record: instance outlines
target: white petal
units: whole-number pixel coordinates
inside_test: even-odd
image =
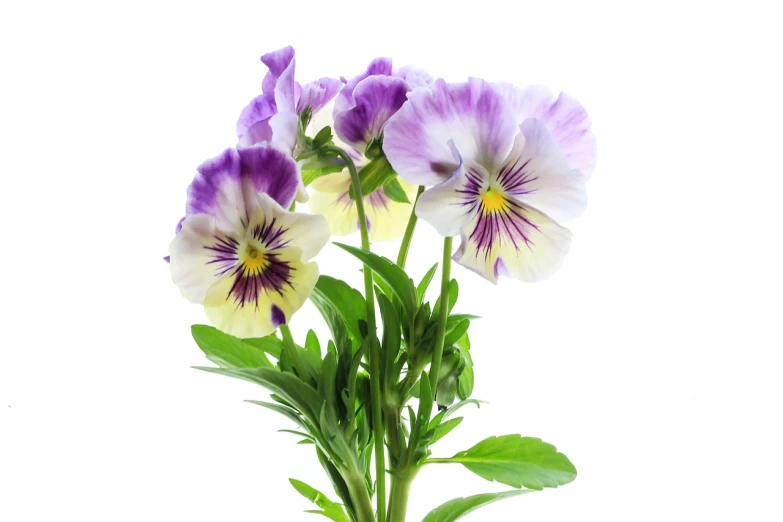
[[[462,265],[478,273],[493,283],[497,283],[498,277],[502,275],[528,282],[534,282],[546,279],[559,269],[570,247],[571,233],[543,214],[529,207],[515,207],[514,224],[490,223],[487,228],[491,234],[477,234],[481,216],[477,215],[463,232],[460,246],[453,259]]]
[[[417,216],[434,226],[439,233],[445,237],[457,235],[464,226],[473,218],[478,208],[478,198],[477,191],[489,181],[489,175],[483,167],[474,162],[460,161],[459,165],[452,175],[445,181],[425,191],[419,198],[416,208]]]
[[[183,296],[192,302],[203,303],[209,287],[229,273],[239,263],[235,253],[239,238],[233,238],[217,230],[215,218],[205,214],[197,214],[185,218],[180,231],[170,244],[170,268],[173,281],[180,289]]]
[[[503,191],[508,195],[543,212],[558,222],[566,221],[581,215],[587,204],[586,178],[580,171],[571,167],[549,132],[539,120],[529,119],[522,123],[513,148],[500,172],[493,178],[503,187]]]

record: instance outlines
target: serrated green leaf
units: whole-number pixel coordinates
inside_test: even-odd
[[[445,503],[431,511],[421,522],[453,522],[474,511],[484,506],[500,500],[533,492],[530,490],[519,490],[506,492],[481,494],[468,497],[454,499]]]
[[[537,438],[525,437],[516,434],[489,438],[477,444],[467,451],[461,452],[449,459],[432,459],[427,462],[445,463],[450,462],[463,464],[466,468],[487,480],[500,482],[513,487],[539,490],[548,487],[557,487],[573,481],[577,474],[576,469],[565,455],[557,451],[555,447]]]
[[[384,183],[383,190],[386,196],[393,201],[405,204],[410,204],[411,202],[406,192],[400,183],[398,177],[393,177]]]
[[[273,367],[263,350],[238,338],[225,333],[213,327],[205,325],[193,325],[191,329],[193,338],[209,360],[223,368],[244,368]]]
[[[303,482],[295,479],[289,479],[289,481],[296,490],[303,496],[319,507],[322,511],[314,510],[307,510],[308,513],[320,514],[336,522],[350,522],[350,520],[340,504],[335,503],[329,499],[322,493],[314,488]]]
[[[335,243],[335,245],[355,256],[365,264],[387,284],[400,302],[409,318],[416,312],[417,297],[415,289],[412,282],[403,269],[387,258],[347,245],[339,243]]]
[[[310,297],[320,310],[325,306],[329,306],[339,315],[348,331],[354,339],[361,340],[363,337],[360,325],[362,321],[366,322],[367,312],[365,299],[360,292],[343,281],[321,274]]]

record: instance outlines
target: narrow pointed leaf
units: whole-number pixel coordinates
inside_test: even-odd
[[[262,349],[245,342],[238,338],[222,332],[214,327],[203,325],[193,325],[191,329],[193,337],[199,347],[210,361],[223,368],[244,368],[273,367]]]
[[[342,320],[354,340],[363,338],[360,326],[361,321],[366,321],[366,304],[364,298],[360,292],[344,282],[329,276],[321,275],[310,297],[320,310],[325,305],[331,306]]]
[[[416,311],[417,297],[416,290],[412,282],[403,269],[387,258],[347,245],[339,243],[334,244],[345,250],[359,259],[381,278],[385,282],[400,301],[408,316],[412,316]]]

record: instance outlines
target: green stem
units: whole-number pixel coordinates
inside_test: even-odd
[[[423,185],[418,187],[417,195],[413,205],[411,213],[398,255],[397,264],[399,267],[404,268],[406,263],[411,241],[418,219],[415,210],[416,204],[419,198],[426,188]]]
[[[358,522],[372,522],[375,518],[371,499],[367,489],[366,482],[363,476],[358,471],[344,474],[344,479],[354,505]]]
[[[446,237],[444,241],[440,303],[435,345],[434,348],[431,367],[429,378],[433,396],[434,398],[436,393],[444,348],[445,334],[446,325],[449,313],[450,276],[452,243],[453,237]]]
[[[366,264],[363,271],[364,278],[368,333],[371,338],[369,353],[370,367],[371,401],[372,405],[371,410],[374,434],[377,495],[377,522],[386,522],[386,474],[384,440],[384,431],[381,390],[380,348],[377,340],[374,297],[374,288],[372,272]],[[364,204],[360,181],[356,167],[350,156],[341,148],[331,145],[324,148],[333,152],[345,161],[349,170],[352,180],[359,223],[362,249],[370,252],[370,245]]]
[[[405,522],[407,513],[408,500],[412,483],[416,475],[418,470],[414,468],[402,469],[392,477],[391,496],[390,494],[388,522]]]

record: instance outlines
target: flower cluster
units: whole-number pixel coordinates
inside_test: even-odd
[[[223,330],[244,336],[265,335],[286,322],[307,298],[319,274],[311,260],[332,234],[341,237],[357,230],[360,225],[347,164],[322,154],[314,169],[311,158],[296,160],[313,147],[302,124],[316,131],[332,125],[336,135],[327,142],[343,147],[365,178],[378,178],[364,198],[366,226],[373,242],[398,239],[406,229],[418,186],[429,187],[417,200],[414,212],[444,236],[461,236],[454,260],[495,283],[501,275],[526,281],[541,281],[558,269],[570,246],[571,233],[561,224],[579,215],[586,206],[585,183],[595,167],[595,141],[585,109],[571,97],[536,86],[524,88],[472,78],[464,83],[448,83],[409,66],[395,70],[390,59],[374,59],[364,72],[348,80],[325,78],[302,85],[295,80],[295,55],[292,46],[262,56],[261,60],[268,68],[260,94],[242,110],[237,125],[238,145],[202,165],[189,189],[186,213],[170,249],[171,271],[185,298],[204,305],[210,320]],[[308,201],[312,216],[288,211],[294,201]]]
[[[295,488],[322,509],[316,512],[338,522],[404,522],[411,484],[425,463],[457,463],[484,478],[520,490],[455,499],[433,510],[423,522],[450,521],[498,499],[571,482],[577,471],[567,457],[540,439],[515,435],[491,437],[450,458],[432,458],[430,447],[457,427],[462,419],[448,417],[472,401],[474,374],[469,330],[473,315],[453,312],[460,288],[450,272],[452,260],[496,284],[500,276],[531,282],[545,279],[558,269],[570,247],[571,233],[562,225],[583,213],[586,203],[586,183],[595,166],[595,141],[585,109],[571,97],[536,86],[523,88],[471,78],[467,82],[449,83],[411,67],[395,68],[387,57],[373,60],[364,72],[348,80],[325,78],[301,85],[295,78],[295,51],[288,46],[260,58],[268,69],[259,94],[241,112],[236,126],[238,143],[201,165],[187,191],[186,214],[177,226],[168,257],[173,280],[187,299],[202,305],[215,328],[196,324],[192,333],[201,350],[218,366],[200,369],[257,383],[272,392],[272,402],[251,401],[280,413],[299,426],[293,433],[312,445],[341,502],[334,502],[305,483],[291,480]],[[425,296],[439,265],[435,264],[416,284],[404,268],[419,217],[444,236],[439,297],[432,303]],[[359,230],[362,248],[336,243],[363,264],[364,294],[338,279],[320,275],[315,259],[332,235],[343,236]],[[287,325],[309,297],[332,330],[325,350],[312,329],[300,346]],[[396,263],[371,252],[370,241],[389,241],[403,236]],[[461,237],[455,252],[452,240]]]

